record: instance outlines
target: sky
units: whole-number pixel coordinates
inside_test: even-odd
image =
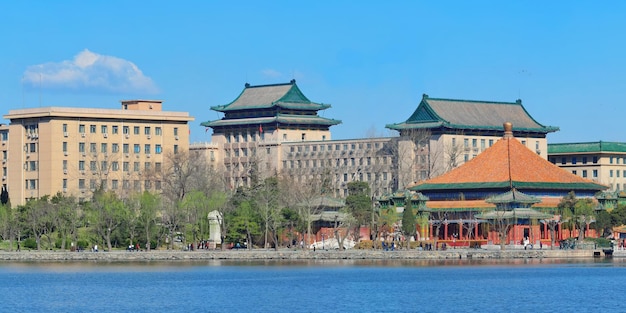
[[[190,125],[192,142],[210,141],[211,133],[199,123],[223,117],[209,107],[230,103],[241,93],[246,82],[252,85],[286,83],[293,79],[310,101],[331,104],[331,108],[318,112],[321,116],[341,120],[342,124],[331,127],[332,139],[343,139],[397,135],[384,125],[406,121],[417,107],[424,93],[436,98],[514,102],[521,98],[525,108],[540,124],[560,127],[559,131],[548,134],[548,142],[626,141],[623,124],[626,108],[626,2],[620,1],[282,1],[4,1],[0,3],[0,116],[13,109],[53,106],[119,108],[121,99],[163,99],[163,110],[189,112],[195,119]]]

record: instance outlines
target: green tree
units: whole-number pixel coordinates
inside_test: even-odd
[[[230,225],[227,238],[230,242],[235,243],[246,241],[249,250],[251,249],[253,244],[253,236],[258,236],[260,233],[259,217],[253,208],[251,201],[245,200],[240,202],[234,212],[226,217],[230,220]]]
[[[138,220],[139,223],[142,228],[144,234],[145,244],[146,251],[150,251],[152,247],[151,246],[151,240],[153,236],[154,230],[157,224],[157,215],[159,208],[161,204],[161,200],[159,196],[148,191],[144,191],[141,196],[140,201],[140,206]]]
[[[578,199],[574,206],[574,220],[576,223],[579,232],[578,234],[578,238],[581,243],[584,238],[587,226],[595,220],[594,204],[591,198],[585,198],[583,199]]]
[[[372,219],[373,210],[372,212],[371,190],[368,182],[356,181],[348,183],[348,195],[346,198],[346,206],[347,212],[354,218],[355,234],[360,235],[360,226],[369,224]]]
[[[126,222],[129,213],[127,208],[122,200],[118,198],[116,194],[112,192],[107,192],[100,189],[95,192],[92,200],[89,206],[89,219],[95,232],[106,244],[109,251],[112,251],[111,234]]]
[[[262,184],[258,186],[255,195],[255,200],[264,225],[264,247],[268,248],[268,237],[271,231],[272,240],[274,244],[274,249],[278,249],[278,244],[277,232],[282,223],[282,218],[279,205],[280,194],[278,187],[278,181],[276,177],[271,177],[264,180]]]
[[[12,251],[14,246],[14,240],[16,237],[18,230],[18,226],[17,219],[15,215],[15,211],[10,207],[10,203],[8,202],[5,204],[0,204],[0,234],[4,240],[9,240],[9,250]]]
[[[53,224],[61,240],[61,249],[65,251],[68,239],[75,243],[77,242],[77,232],[82,220],[78,204],[75,198],[70,196],[69,197],[59,192],[50,199],[54,209]]]
[[[402,231],[406,239],[407,249],[410,249],[409,242],[409,238],[415,235],[416,231],[416,226],[415,228],[416,220],[416,215],[413,210],[411,202],[410,194],[405,199],[404,209],[402,217]]]
[[[44,196],[38,199],[29,200],[25,205],[17,207],[20,213],[21,226],[22,224],[25,231],[33,236],[36,242],[37,251],[41,249],[41,240],[43,236],[48,234],[53,229],[51,215],[52,208],[48,196]]]

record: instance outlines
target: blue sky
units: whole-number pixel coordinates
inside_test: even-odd
[[[626,141],[623,129],[626,93],[626,2],[524,1],[315,1],[308,3],[297,1],[100,1],[4,1],[0,5],[0,115],[11,109],[45,106],[74,106],[118,108],[122,99],[162,99],[165,110],[189,112],[196,120],[191,123],[191,141],[209,141],[210,136],[199,123],[221,117],[209,107],[229,103],[237,97],[247,82],[253,85],[289,82],[293,77],[305,95],[315,102],[330,103],[333,107],[319,113],[323,116],[342,120],[342,124],[331,128],[334,140],[393,134],[383,126],[406,120],[418,105],[424,92],[432,97],[512,102],[521,97],[526,110],[540,123],[561,128],[548,136],[549,142]]]

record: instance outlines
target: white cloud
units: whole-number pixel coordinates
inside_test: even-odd
[[[266,69],[261,71],[261,73],[265,76],[271,78],[278,78],[282,76],[282,72],[281,74],[279,71],[272,69]]]
[[[29,66],[24,73],[22,81],[28,87],[59,90],[84,91],[115,93],[157,93],[158,89],[150,77],[145,76],[139,68],[133,62],[112,56],[101,55],[85,49],[75,56],[73,60],[67,60],[56,63],[47,63]]]

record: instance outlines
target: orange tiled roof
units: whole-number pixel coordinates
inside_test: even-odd
[[[512,137],[506,137],[497,141],[494,145],[461,166],[442,175],[421,183],[413,188],[418,191],[422,185],[456,184],[497,183],[502,184],[510,181],[528,183],[576,184],[601,190],[605,187],[571,173],[542,158]]]
[[[456,209],[460,208],[469,209],[495,209],[496,205],[492,203],[488,203],[484,200],[447,200],[445,201],[427,201],[426,204],[427,207],[433,209]],[[540,198],[541,202],[532,205],[533,208],[556,208],[560,202],[561,198],[548,197],[544,198]]]

